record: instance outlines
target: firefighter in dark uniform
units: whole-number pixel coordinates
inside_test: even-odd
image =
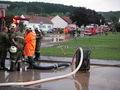
[[[16,30],[16,25],[12,23],[10,28],[9,39],[10,43],[9,41],[10,48],[9,46],[10,56],[11,63],[10,67],[10,71],[13,71],[17,69],[19,72],[20,70],[22,60],[22,56],[24,45],[24,38],[23,34],[19,31]]]
[[[0,33],[0,70],[7,70],[7,68],[5,66],[5,59],[7,55],[8,46],[8,42],[9,38],[8,39],[8,35],[7,31],[8,33],[8,28],[6,27],[4,27],[2,31]]]
[[[39,29],[39,26],[35,25],[34,27],[36,35],[36,43],[35,56],[34,60],[39,60],[40,56],[40,53],[41,41],[44,34],[42,30]]]

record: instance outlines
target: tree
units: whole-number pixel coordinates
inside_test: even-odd
[[[111,15],[110,18],[110,20],[114,21],[112,22],[117,22],[118,20],[118,19],[115,15]]]
[[[117,32],[120,32],[120,23],[119,22],[115,22],[117,23],[113,23],[115,24],[113,25]]]
[[[93,10],[87,9],[83,7],[80,7],[76,9],[71,13],[70,17],[73,23],[74,22],[75,22],[77,26],[78,24],[79,27],[84,24],[85,26],[89,24],[99,24],[99,25],[104,22],[104,17],[103,19],[102,15],[99,14]],[[101,21],[102,21],[102,22],[101,23]]]

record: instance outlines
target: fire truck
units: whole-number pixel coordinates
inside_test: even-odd
[[[93,26],[86,26],[84,32],[85,35],[95,35],[97,32],[96,33],[97,29],[97,28]]]

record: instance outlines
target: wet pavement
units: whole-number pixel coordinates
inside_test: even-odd
[[[110,65],[110,63],[106,61],[103,65],[105,65],[104,66],[100,65],[92,65],[96,63],[92,62],[91,63],[91,67],[89,71],[87,72],[78,71],[76,74],[67,78],[62,79],[58,80],[50,81],[38,84],[27,86],[22,86],[22,88],[36,88],[42,90],[120,90],[120,72],[119,61],[116,61],[116,66],[114,65]],[[57,69],[49,70],[36,70],[34,69],[30,70],[25,69],[27,68],[25,67],[29,65],[26,63],[24,63],[22,68],[20,72],[18,71],[10,72],[4,71],[0,71],[0,83],[9,82],[30,82],[35,80],[47,78],[62,75],[67,74],[73,71],[74,70],[74,66],[69,66],[71,67]],[[42,56],[41,59],[45,59],[41,61],[43,62],[36,61],[40,65],[53,65],[57,63],[61,61],[59,60],[64,60],[60,62],[69,62],[66,60],[71,60],[70,58],[60,57],[64,59],[57,58],[57,60],[55,60],[51,61],[52,57],[48,57]],[[6,60],[6,65],[9,69],[9,60]],[[107,67],[105,64],[106,62]],[[49,61],[46,60],[50,59],[49,60]],[[21,87],[19,86],[18,86],[16,87]],[[93,61],[95,61],[94,59]],[[97,61],[99,61],[98,59]],[[1,86],[0,88],[2,88]],[[57,61],[58,59],[58,62]],[[115,65],[115,62],[114,63]]]

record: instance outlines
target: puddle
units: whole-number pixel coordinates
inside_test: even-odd
[[[48,47],[56,45],[58,42],[61,42],[73,39],[75,38],[69,34],[65,35],[66,34],[60,34],[58,35],[52,35],[44,37],[43,36],[41,47]]]
[[[60,34],[58,35],[52,35],[44,37],[43,36],[43,41],[47,43],[57,42],[69,40],[75,38],[69,34],[65,35],[64,34]]]

